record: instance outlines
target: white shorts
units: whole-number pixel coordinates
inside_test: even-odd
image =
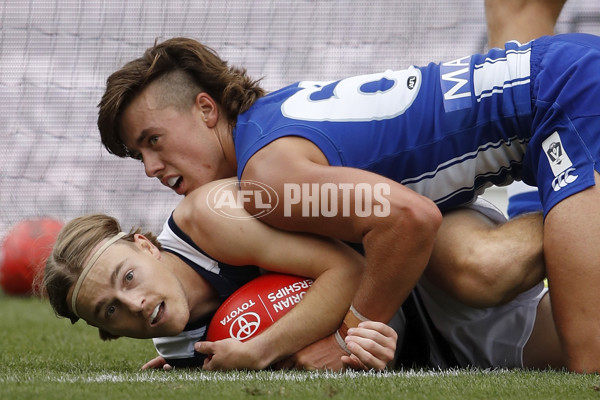
[[[448,342],[460,367],[472,366],[484,368],[523,368],[523,349],[531,334],[537,313],[537,307],[541,299],[547,290],[542,282],[535,287],[523,293],[512,301],[502,306],[483,309],[469,307],[459,303],[423,278],[416,287],[420,294],[424,305],[434,325],[438,331]]]
[[[547,290],[542,282],[533,288],[523,293],[505,305],[483,309],[470,307],[458,302],[424,278],[421,279],[416,288],[433,323],[439,332],[449,343],[460,367],[473,366],[484,368],[523,368],[523,349],[532,332],[537,313],[537,307]],[[502,213],[484,200],[477,200],[474,204],[468,207],[476,210],[496,221],[506,221]]]

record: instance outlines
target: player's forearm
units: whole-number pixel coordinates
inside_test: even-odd
[[[339,326],[349,307],[351,299],[356,291],[361,275],[360,269],[348,265],[324,271],[314,282],[302,300],[292,310],[259,336],[248,342],[254,346],[254,351],[260,355],[261,362],[265,363],[261,368],[290,355],[334,332]]]
[[[392,212],[385,223],[379,223],[364,236],[363,243],[367,260],[367,265],[358,289],[352,300],[353,307],[361,314],[368,319],[387,323],[391,319],[413,288],[425,269],[432,250],[436,234],[441,222],[441,214],[435,205],[428,200],[416,203],[411,209],[404,207],[396,213]]]

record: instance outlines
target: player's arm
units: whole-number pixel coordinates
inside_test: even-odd
[[[363,242],[367,263],[359,288],[351,301],[358,313],[372,320],[388,322],[406,298],[426,267],[433,245],[436,233],[441,223],[441,213],[433,202],[398,183],[367,171],[343,167],[330,167],[322,152],[312,143],[299,137],[286,137],[273,142],[255,154],[248,163],[241,180],[249,179],[268,184],[286,201],[286,185],[307,183],[321,186],[326,184],[367,185],[375,190],[376,186],[389,188],[385,196],[389,207],[386,213],[371,213],[365,216],[357,213],[356,190],[346,195],[340,190],[337,196],[337,210],[349,209],[349,217],[339,212],[334,216],[306,216],[301,202],[278,208],[260,220],[277,227],[287,230],[308,232],[355,242]],[[246,202],[246,208],[253,213],[252,204]],[[291,212],[291,216],[284,216],[284,208]]]
[[[245,343],[230,340],[201,344],[201,350],[213,354],[208,367],[214,369],[249,368],[261,369],[334,332],[339,325],[348,308],[359,281],[365,259],[342,242],[332,239],[278,230],[253,218],[242,208],[229,208],[227,214],[246,218],[227,218],[210,210],[207,205],[207,194],[214,185],[210,184],[187,196],[174,213],[175,220],[181,228],[213,258],[232,265],[256,265],[271,271],[308,277],[316,279],[301,302],[265,332]]]

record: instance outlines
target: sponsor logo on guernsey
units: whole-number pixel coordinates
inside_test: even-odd
[[[470,73],[470,63],[471,57],[464,57],[459,59],[447,62],[441,64],[440,69],[440,80],[443,93],[445,112],[455,111],[471,107],[472,103],[471,96]]]
[[[557,191],[578,179],[578,175],[574,175],[575,169],[570,159],[563,146],[559,133],[556,131],[542,142],[542,147],[548,160],[553,173],[555,177],[552,183],[554,191]]]

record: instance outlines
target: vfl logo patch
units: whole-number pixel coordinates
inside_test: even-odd
[[[562,163],[563,159],[563,154],[562,147],[560,142],[552,142],[549,147],[546,153],[548,157],[551,162],[559,165]]]
[[[563,146],[560,136],[556,130],[553,134],[543,141],[542,146],[550,165],[555,178],[552,184],[554,190],[557,191],[574,181],[578,178],[578,175],[570,175],[576,170],[571,166],[573,165]]]
[[[563,172],[572,166],[572,162],[564,150],[564,148],[558,132],[555,132],[542,142],[542,147],[548,159],[554,175],[556,178]]]

